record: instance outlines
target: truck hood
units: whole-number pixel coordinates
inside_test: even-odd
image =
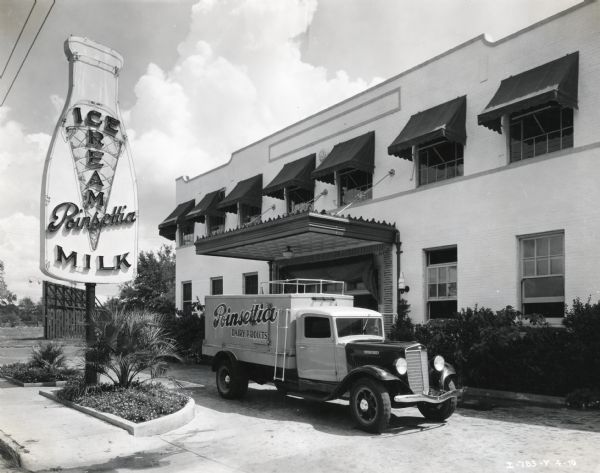
[[[349,371],[360,366],[369,365],[374,365],[383,367],[393,373],[395,373],[394,363],[400,357],[405,357],[405,350],[412,346],[419,345],[419,342],[402,342],[374,340],[361,340],[347,343],[345,347],[347,363]]]

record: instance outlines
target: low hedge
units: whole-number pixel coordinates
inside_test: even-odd
[[[13,378],[25,383],[37,383],[59,381],[65,381],[71,379],[79,374],[79,370],[68,368],[52,368],[35,366],[31,362],[27,363],[18,362],[13,364],[0,366],[0,376]]]
[[[431,320],[428,324],[413,326],[407,318],[406,310],[393,327],[392,339],[414,339],[426,345],[430,354],[440,354],[457,368],[462,385],[475,387],[550,395],[564,396],[577,389],[599,390],[600,386],[600,303],[593,304],[576,299],[571,307],[567,308],[563,328],[550,327],[541,316],[525,317],[510,306],[498,311],[483,307],[466,308],[448,319]]]

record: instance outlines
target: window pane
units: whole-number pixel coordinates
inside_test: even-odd
[[[434,298],[437,297],[437,284],[429,284],[429,289],[428,294],[430,298]]]
[[[428,252],[428,259],[429,265],[457,262],[457,247],[444,249],[431,251]]]
[[[182,288],[183,297],[183,301],[190,301],[192,298],[192,284],[190,283],[183,283]]]
[[[454,284],[457,280],[457,267],[455,266],[452,266],[448,267],[448,282],[454,282]]]
[[[563,257],[560,257],[556,258],[552,258],[551,261],[550,273],[553,274],[564,274],[564,268]]]
[[[535,261],[533,260],[525,260],[523,263],[523,275],[526,276],[534,276],[535,274]]]
[[[438,284],[438,297],[446,297],[447,295],[447,288],[446,284]]]
[[[437,268],[429,268],[428,273],[428,282],[431,283],[437,283],[437,272],[438,274]]]
[[[535,240],[531,239],[527,240],[523,240],[523,255],[525,258],[529,258],[534,257],[535,253]]]
[[[564,296],[564,276],[550,276],[552,277],[536,278],[528,278],[523,280],[523,298],[544,297],[560,297]]]
[[[331,335],[330,323],[328,318],[322,317],[305,317],[305,338],[329,338]]]
[[[554,303],[527,303],[523,305],[523,313],[526,315],[534,314],[538,314],[542,315],[546,317],[564,317],[564,302],[556,302]]]
[[[549,268],[548,266],[549,260],[545,258],[541,259],[536,260],[536,275],[541,276],[550,274],[549,273]]]
[[[449,318],[454,316],[457,312],[457,301],[433,301],[428,303],[429,313],[430,318],[434,319],[439,318]]]
[[[556,235],[558,236],[553,236],[549,238],[549,247],[550,255],[562,255],[563,253],[563,235]]]
[[[563,129],[562,138],[562,147],[563,149],[573,147],[573,128],[569,128],[564,130]]]
[[[548,256],[549,252],[549,240],[546,236],[542,238],[537,238],[536,241],[536,256],[540,257],[541,256]]]
[[[457,283],[453,282],[455,283],[449,283],[448,286],[448,296],[451,297],[456,297],[457,295]]]
[[[245,294],[258,294],[258,275],[254,274],[255,275],[248,275],[244,276],[244,286]]]
[[[447,268],[443,267],[442,268],[438,268],[439,272],[438,273],[438,282],[442,283],[446,282],[447,278]]]

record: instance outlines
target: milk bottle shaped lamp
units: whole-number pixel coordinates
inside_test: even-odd
[[[118,105],[118,77],[123,64],[123,57],[111,49],[86,38],[70,36],[65,42],[65,53],[69,62],[69,87],[65,105],[53,134],[44,167],[41,200],[41,270],[48,276],[75,282],[98,283],[119,283],[131,280],[135,276],[137,261],[138,206],[135,174],[125,129]]]

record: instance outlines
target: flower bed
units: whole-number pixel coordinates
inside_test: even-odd
[[[171,414],[183,408],[189,400],[188,396],[176,391],[170,390],[161,384],[151,383],[135,383],[127,388],[106,384],[88,387],[83,386],[77,383],[71,383],[56,393],[59,398],[103,412],[115,415],[127,420],[138,423],[154,419]]]
[[[0,376],[15,379],[24,383],[43,383],[59,381],[66,381],[80,374],[77,369],[65,368],[45,368],[34,366],[30,363],[25,363],[19,362],[8,365],[0,366]]]

